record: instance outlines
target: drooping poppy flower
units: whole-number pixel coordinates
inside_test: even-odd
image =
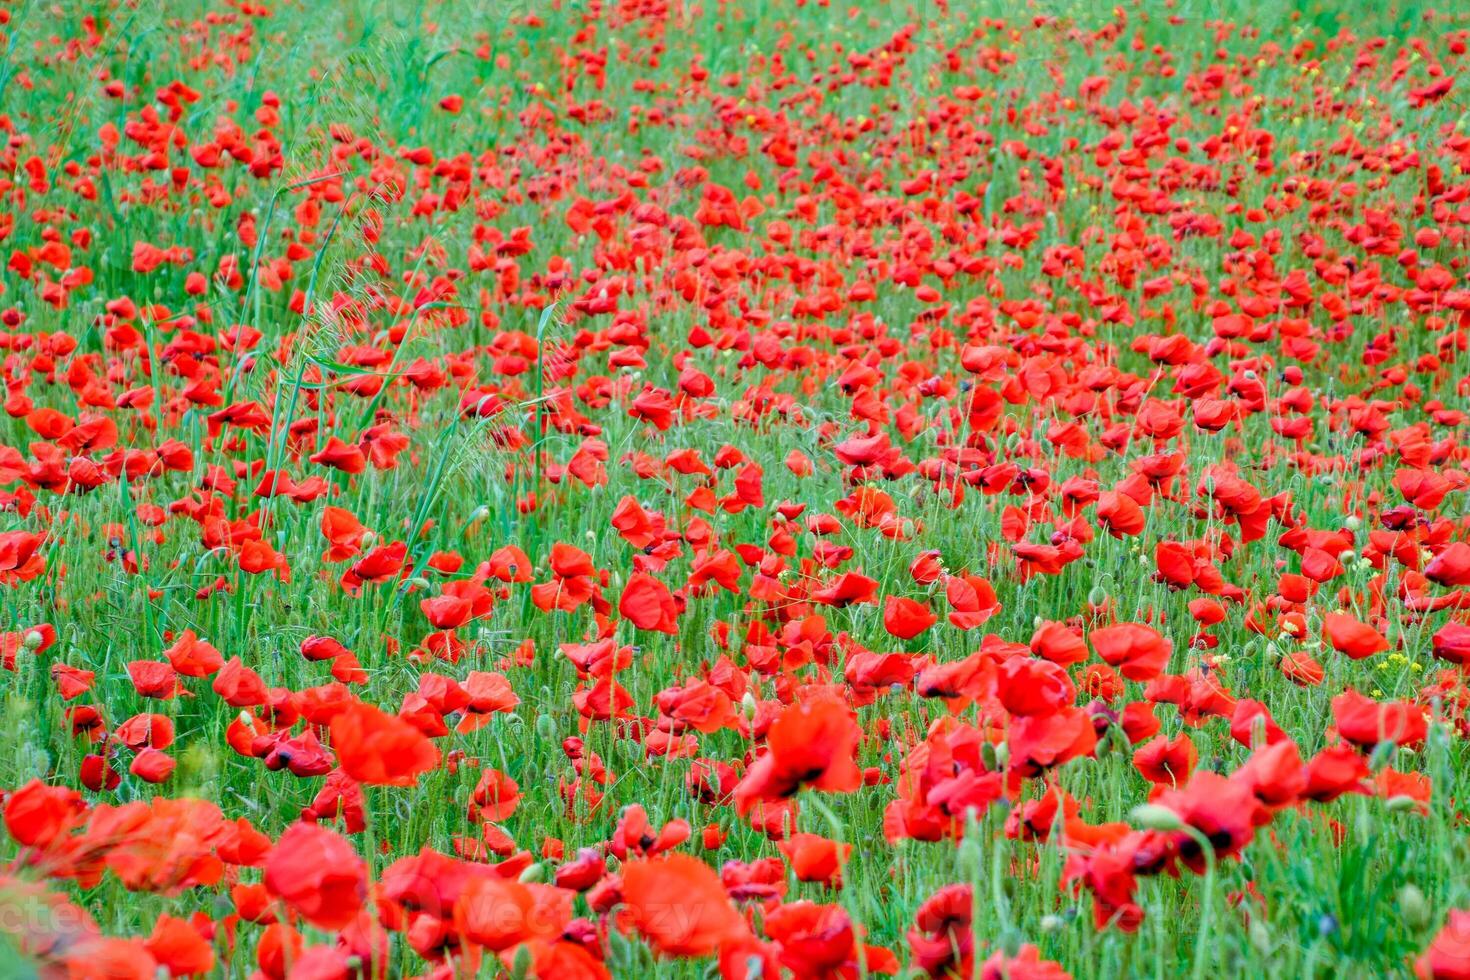
[[[633,573],[625,586],[619,602],[619,612],[638,628],[672,634],[677,634],[679,609],[674,597],[663,583],[645,573]]]
[[[1341,613],[1329,613],[1324,617],[1323,634],[1334,649],[1356,660],[1365,658],[1388,649],[1390,645],[1387,639],[1378,631],[1349,615]]]

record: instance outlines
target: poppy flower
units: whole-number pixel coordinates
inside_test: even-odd
[[[660,954],[673,957],[699,957],[708,955],[748,935],[749,928],[744,919],[730,903],[725,889],[716,873],[697,859],[681,854],[668,854],[656,858],[632,861],[624,865],[621,874],[622,903],[628,923]]]
[[[780,963],[799,977],[832,978],[855,975],[862,967],[873,974],[892,974],[898,971],[898,960],[890,951],[861,943],[846,910],[836,905],[819,905],[805,900],[779,906],[767,913],[764,919],[765,933],[778,945]]]
[[[1462,667],[1470,665],[1470,626],[1451,622],[1438,629],[1431,638],[1431,652],[1435,657]]]
[[[164,653],[174,670],[182,675],[192,677],[204,677],[213,674],[223,666],[224,659],[221,653],[210,644],[202,640],[191,630],[186,630]]]
[[[440,753],[430,740],[411,724],[369,705],[353,701],[334,714],[329,726],[332,746],[344,771],[356,781],[372,785],[413,786],[422,774],[437,767],[440,761]]]
[[[1323,634],[1334,649],[1356,660],[1365,658],[1388,649],[1390,645],[1386,638],[1376,630],[1353,617],[1342,613],[1329,613],[1324,617]]]
[[[525,884],[493,875],[477,876],[467,883],[453,904],[452,917],[455,929],[465,941],[497,953],[530,941],[551,939],[560,935],[572,918],[571,893],[545,885]]]
[[[1431,581],[1443,586],[1470,586],[1470,543],[1455,541],[1448,545],[1431,559],[1423,570],[1423,574]]]
[[[671,634],[677,634],[679,609],[677,602],[666,586],[651,576],[643,573],[633,573],[625,586],[619,601],[619,612],[638,628]]]
[[[924,901],[916,912],[914,925],[908,932],[907,936],[914,963],[933,978],[954,975],[964,976],[972,973],[975,938],[971,926],[973,915],[973,892],[969,885],[953,884],[942,887]]]
[[[786,859],[798,881],[820,883],[830,888],[842,888],[842,869],[852,850],[852,845],[838,842],[813,834],[797,833],[782,841],[777,842],[777,847]]]
[[[172,976],[183,976],[207,974],[212,970],[215,963],[215,952],[208,940],[190,922],[164,913],[159,916],[151,933],[143,945],[158,963],[166,968]]]
[[[1158,677],[1167,667],[1171,654],[1171,644],[1153,628],[1135,623],[1123,623],[1090,631],[1086,639],[1105,663],[1118,669],[1126,679],[1146,682]]]
[[[1339,734],[1350,743],[1370,749],[1382,742],[1392,742],[1396,745],[1413,748],[1426,738],[1428,728],[1423,709],[1407,702],[1377,702],[1349,689],[1331,700],[1334,722]]]
[[[905,597],[889,595],[885,600],[883,615],[883,622],[885,630],[892,635],[901,639],[912,639],[926,631],[936,622],[937,618],[926,605],[916,600]]]
[[[608,850],[620,860],[627,860],[630,853],[642,857],[651,857],[678,846],[688,839],[691,833],[690,824],[682,819],[671,820],[661,828],[656,828],[650,823],[645,809],[640,805],[634,804],[624,809],[613,836],[608,845]]]
[[[1414,960],[1415,975],[1422,980],[1461,980],[1470,975],[1470,911],[1451,909],[1445,924],[1435,936],[1422,954]]]
[[[951,625],[963,630],[974,629],[983,624],[1001,610],[1001,605],[997,600],[991,583],[983,577],[971,575],[955,575],[945,579],[945,596],[952,609],[948,619]]]
[[[834,697],[825,694],[813,696],[785,709],[772,724],[767,734],[767,751],[751,766],[734,791],[737,810],[743,817],[761,800],[781,799],[793,795],[804,785],[830,792],[850,792],[862,785],[862,774],[853,757],[862,732],[845,705]]]
[[[264,883],[268,890],[317,927],[330,930],[341,929],[353,920],[365,901],[368,883],[366,865],[348,842],[336,833],[313,824],[298,823],[292,825],[280,838],[266,859]]]

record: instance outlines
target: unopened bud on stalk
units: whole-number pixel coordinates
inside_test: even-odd
[[[33,651],[39,648],[45,640],[40,631],[32,629],[26,632],[23,638],[22,644],[26,650]]]
[[[557,727],[555,721],[551,715],[543,713],[538,716],[536,722],[536,728],[538,736],[544,740],[551,740],[555,738],[557,733]]]
[[[1387,810],[1391,813],[1399,813],[1411,811],[1418,806],[1418,802],[1412,797],[1407,795],[1399,794],[1388,798],[1385,805]]]
[[[746,691],[742,697],[741,702],[741,713],[747,722],[752,722],[758,710],[758,703],[752,692]]]
[[[1411,882],[1398,889],[1397,902],[1403,922],[1413,929],[1421,929],[1429,924],[1432,912],[1428,902],[1422,891]]]
[[[1105,605],[1109,598],[1108,592],[1100,586],[1095,586],[1090,591],[1088,595],[1088,602],[1091,606],[1098,607]]]
[[[540,863],[533,863],[524,869],[519,876],[518,880],[522,883],[533,883],[541,881],[545,875],[546,869],[544,865]]]
[[[1002,742],[995,744],[994,750],[998,769],[1003,769],[1008,766],[1010,755],[1010,750],[1007,743]]]
[[[1262,920],[1253,916],[1250,921],[1248,932],[1250,943],[1257,952],[1263,955],[1269,955],[1275,946],[1269,929]]]
[[[1176,812],[1169,808],[1156,804],[1142,804],[1133,808],[1130,814],[1131,822],[1143,829],[1167,832],[1181,831],[1185,825]]]
[[[1397,745],[1391,740],[1386,740],[1376,745],[1368,760],[1369,768],[1376,772],[1389,764],[1394,756]]]
[[[981,745],[981,756],[982,762],[987,770],[994,772],[998,770],[998,763],[996,750],[994,744],[986,742]]]

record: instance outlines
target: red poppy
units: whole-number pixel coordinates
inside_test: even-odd
[[[819,694],[786,708],[771,725],[767,735],[767,751],[749,769],[734,791],[738,813],[745,816],[758,802],[791,796],[804,785],[830,792],[850,792],[862,785],[862,774],[853,757],[862,732],[846,706],[832,695]]]
[[[417,728],[397,717],[366,704],[353,701],[335,713],[330,722],[331,743],[343,770],[358,782],[377,785],[413,786],[422,774],[438,767],[441,753]]]
[[[1324,617],[1323,634],[1334,649],[1354,659],[1362,659],[1388,649],[1390,645],[1386,638],[1376,630],[1353,617],[1342,613],[1329,613]]]
[[[630,862],[622,868],[621,894],[627,920],[657,952],[667,956],[682,957],[705,956],[748,935],[749,928],[743,918],[730,903],[726,892],[715,872],[697,859],[679,854],[669,854],[655,858]]]
[[[332,930],[341,929],[353,920],[365,901],[368,883],[366,866],[349,843],[336,833],[312,824],[298,823],[291,826],[281,837],[266,859],[264,883],[268,890],[317,927]]]
[[[1158,677],[1167,667],[1172,651],[1170,642],[1150,627],[1135,623],[1123,623],[1094,630],[1088,634],[1087,639],[1104,662],[1119,669],[1123,676],[1131,680],[1146,681]]]

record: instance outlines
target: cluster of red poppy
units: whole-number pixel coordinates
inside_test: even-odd
[[[1470,728],[1470,285],[1470,140],[1455,110],[1470,34],[1430,14],[1404,39],[1301,28],[1292,36],[1127,7],[999,21],[940,4],[927,14],[794,0],[755,18],[738,3],[693,12],[660,0],[600,0],[517,15],[480,37],[451,32],[448,5],[424,10],[441,56],[366,94],[346,61],[308,79],[254,74],[309,14],[288,4],[224,3],[139,57],[123,9],[44,36],[0,8],[0,29],[26,57],[6,83],[42,109],[5,111],[0,299],[3,653],[16,739],[0,800],[7,837],[0,926],[46,976],[141,978],[247,972],[266,980],[485,976],[604,977],[708,958],[723,977],[1067,977],[1057,930],[1085,927],[1124,943],[1154,913],[1141,882],[1180,878],[1169,915],[1193,922],[1225,879],[1234,929],[1271,921],[1271,899],[1241,865],[1287,822],[1317,840],[1346,840],[1348,812],[1463,841],[1462,770]],[[1470,977],[1470,894],[1446,879],[1433,888],[1436,915],[1375,968]],[[975,844],[1056,913],[993,935]],[[338,10],[340,37],[373,32]]]

